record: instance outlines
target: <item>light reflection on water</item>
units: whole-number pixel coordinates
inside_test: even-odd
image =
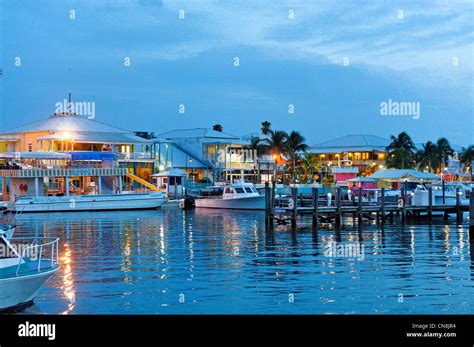
[[[115,313],[119,314],[152,313],[164,314],[241,313],[425,313],[465,314],[474,312],[474,256],[469,244],[468,227],[451,224],[392,226],[388,225],[382,230],[374,225],[366,225],[360,230],[350,224],[339,231],[328,225],[313,233],[308,226],[294,233],[281,226],[272,234],[264,231],[264,216],[262,212],[169,209],[158,211],[105,212],[47,214],[24,214],[15,236],[60,236],[60,255],[62,268],[40,291],[33,306],[26,311],[33,313]],[[340,257],[326,257],[323,246],[329,242],[349,242],[362,244],[365,252],[363,260]]]

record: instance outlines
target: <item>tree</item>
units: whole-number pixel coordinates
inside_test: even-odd
[[[321,170],[322,166],[317,154],[313,153],[304,153],[304,155],[302,159],[301,160],[301,167],[300,165],[301,172],[305,180],[308,181],[313,180],[315,174],[321,172]]]
[[[222,125],[218,124],[214,124],[213,126],[213,130],[218,132],[222,132],[223,130],[223,129]]]
[[[265,146],[260,138],[252,136],[249,143],[248,148],[252,150],[252,154],[254,166],[254,180],[255,184],[257,182],[256,171],[256,167],[258,159],[258,156],[265,150]]]
[[[466,168],[467,168],[469,172],[471,177],[471,182],[473,179],[473,165],[472,165],[474,158],[474,145],[470,145],[466,148],[464,148],[460,155],[459,159],[461,164]]]
[[[275,159],[277,165],[282,154],[285,154],[287,150],[287,144],[288,134],[284,131],[276,131],[270,130],[269,137],[264,139],[263,142],[268,153],[272,155]]]
[[[412,168],[414,164],[414,153],[416,148],[410,136],[406,132],[402,132],[396,137],[391,135],[391,143],[385,148],[388,153],[387,162],[387,166],[390,168],[396,168],[401,169]]]
[[[271,123],[269,121],[265,121],[261,123],[262,126],[261,131],[263,135],[269,135],[271,131]]]
[[[416,153],[416,160],[419,168],[423,169],[428,168],[428,172],[436,172],[438,165],[439,160],[438,155],[438,149],[437,145],[430,141],[423,144],[423,148]]]
[[[445,138],[443,137],[439,139],[438,138],[437,143],[438,155],[440,172],[442,173],[443,167],[444,166],[445,168],[448,157],[454,153],[453,149],[451,147],[449,141]]]
[[[295,183],[296,175],[295,166],[296,168],[297,154],[306,151],[310,148],[305,142],[305,138],[297,131],[293,131],[287,136],[286,147],[287,153],[290,157],[292,164],[292,177],[293,183]]]

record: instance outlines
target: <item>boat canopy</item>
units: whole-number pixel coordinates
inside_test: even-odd
[[[115,159],[115,154],[110,152],[90,151],[75,151],[71,152],[65,152],[70,155],[72,160],[75,161],[114,161]]]
[[[49,152],[5,152],[0,154],[0,159],[29,159],[50,160],[71,160],[71,155],[67,153]]]

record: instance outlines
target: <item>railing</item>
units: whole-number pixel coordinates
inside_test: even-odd
[[[72,169],[36,169],[14,170],[0,170],[0,177],[24,178],[39,177],[60,177],[83,176],[122,176],[126,174],[127,170],[126,168],[74,168]]]
[[[41,270],[45,268],[41,266],[45,263],[50,263],[50,266],[46,267],[48,269],[53,268],[59,264],[59,238],[44,237],[43,240],[53,240],[48,242],[40,244],[34,244],[38,241],[36,239],[28,246],[23,249],[21,254],[16,272],[16,277],[20,272],[21,266],[26,264],[26,260],[30,259],[34,261],[36,260],[38,264],[36,268],[37,272],[41,272]],[[31,238],[23,238],[13,238],[9,240],[10,242],[15,241],[27,240],[31,240]],[[49,251],[49,259],[46,257],[48,256],[47,251]]]
[[[138,159],[153,160],[158,159],[158,157],[157,153],[145,152],[133,152],[131,153],[120,153],[118,157],[121,160],[129,160]]]

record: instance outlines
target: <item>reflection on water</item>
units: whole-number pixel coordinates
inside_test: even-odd
[[[353,226],[349,219],[341,231],[328,225],[315,232],[311,232],[309,219],[307,226],[295,233],[280,225],[274,233],[264,231],[264,216],[262,212],[166,209],[161,211],[95,212],[52,214],[26,214],[22,216],[22,225],[18,226],[16,236],[57,236],[61,238],[60,249],[61,269],[38,294],[35,305],[26,311],[33,313],[158,313],[163,314],[190,313],[472,313],[474,309],[474,255],[469,243],[468,227],[442,224],[424,225],[386,226],[383,230],[375,225]],[[323,249],[332,243],[336,245],[357,244],[365,251],[363,259],[337,256],[329,258]]]

